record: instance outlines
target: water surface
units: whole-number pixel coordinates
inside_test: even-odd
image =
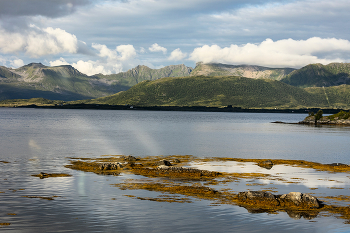
[[[162,155],[193,155],[199,157],[221,157],[283,159],[300,159],[324,163],[347,163],[350,149],[350,127],[316,127],[288,124],[272,124],[271,121],[297,122],[305,118],[305,114],[224,113],[88,110],[13,109],[1,108],[0,113],[0,160],[10,163],[0,163],[0,223],[9,222],[11,226],[3,226],[0,231],[17,232],[213,232],[315,232],[345,232],[350,230],[341,219],[320,216],[312,220],[290,218],[285,212],[277,215],[247,213],[246,209],[232,205],[211,206],[208,201],[194,201],[190,203],[163,203],[139,200],[123,195],[131,195],[149,197],[160,195],[158,193],[139,190],[121,190],[111,185],[133,177],[129,175],[111,176],[103,176],[66,169],[64,165],[69,163],[68,157],[97,157],[103,155],[132,155],[140,157]],[[308,190],[312,187],[322,188],[318,173],[310,172],[306,182],[302,184],[281,184],[282,191]],[[41,172],[62,172],[72,174],[72,177],[41,179],[30,176]],[[333,174],[329,179],[347,181],[349,174]],[[35,198],[27,198],[22,196],[57,196],[52,201]],[[247,187],[244,182],[236,187],[237,191],[245,191]],[[340,192],[344,192],[350,188],[343,183],[343,188]],[[291,171],[290,179],[297,173],[302,171]],[[17,215],[7,215],[13,212]]]

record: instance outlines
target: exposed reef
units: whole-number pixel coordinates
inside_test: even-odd
[[[293,190],[285,194],[273,194],[267,190],[253,191],[251,190],[239,192],[225,189],[216,189],[214,185],[243,181],[249,179],[258,180],[260,179],[290,183],[290,182],[280,177],[262,173],[234,173],[210,171],[188,167],[191,163],[199,163],[222,162],[233,161],[241,163],[249,162],[270,170],[272,166],[281,165],[314,169],[319,171],[349,173],[350,167],[346,164],[332,163],[334,164],[323,164],[299,160],[277,160],[255,159],[223,158],[206,158],[202,159],[191,156],[158,156],[142,158],[138,158],[131,156],[115,156],[96,158],[71,158],[71,164],[65,166],[66,167],[87,172],[93,172],[100,175],[118,175],[121,173],[130,173],[136,175],[140,175],[140,179],[128,179],[113,185],[123,190],[128,190],[132,189],[136,190],[141,189],[164,193],[157,197],[138,197],[131,195],[130,197],[142,200],[165,202],[192,202],[189,198],[202,199],[211,201],[213,205],[227,204],[236,205],[246,208],[249,212],[256,213],[266,212],[271,213],[285,212],[292,218],[297,218],[311,219],[322,213],[330,213],[337,217],[343,218],[350,222],[350,207],[325,204],[323,200],[329,200],[346,201],[350,198],[344,197],[322,197],[322,201],[315,196],[308,193],[303,193]],[[299,178],[291,178],[296,180],[291,183],[296,183],[301,182]]]

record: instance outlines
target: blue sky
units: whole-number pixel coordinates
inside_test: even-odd
[[[152,68],[158,68],[169,65],[184,64],[194,68],[197,61],[216,62],[228,64],[247,64],[271,67],[290,67],[299,68],[311,63],[350,62],[350,32],[349,28],[350,16],[350,1],[346,0],[263,0],[149,0],[0,0],[0,65],[16,68],[31,62],[40,62],[49,66],[68,64],[89,75],[100,73],[107,74],[125,71],[139,65],[146,65]]]

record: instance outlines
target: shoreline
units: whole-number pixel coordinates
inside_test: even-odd
[[[245,108],[228,106],[226,107],[217,107],[195,106],[143,106],[121,105],[114,105],[92,104],[76,104],[50,105],[42,105],[30,104],[32,105],[12,106],[0,106],[4,108],[25,108],[64,109],[80,109],[103,110],[130,110],[163,111],[179,111],[202,112],[240,112],[263,113],[294,113],[305,114],[311,112],[316,112],[322,108],[311,108],[289,109],[279,109],[257,108]],[[344,109],[322,109],[325,114],[334,114],[339,112]]]

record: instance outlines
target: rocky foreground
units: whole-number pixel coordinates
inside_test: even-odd
[[[92,172],[99,175],[113,175],[117,176],[123,173],[132,174],[139,176],[131,180],[128,179],[123,182],[119,182],[113,185],[123,190],[144,190],[157,192],[162,194],[157,197],[137,197],[129,194],[130,197],[149,201],[190,203],[195,199],[206,200],[210,201],[215,205],[229,204],[243,207],[252,213],[271,213],[286,212],[290,217],[298,219],[302,217],[305,219],[311,219],[316,217],[321,213],[329,213],[344,219],[350,223],[350,207],[332,205],[323,201],[329,197],[322,197],[321,201],[317,197],[307,193],[303,193],[293,190],[285,194],[273,194],[274,190],[266,190],[254,191],[250,190],[238,192],[230,189],[216,189],[216,185],[249,180],[256,180],[263,179],[272,181],[277,180],[288,183],[290,182],[282,177],[272,176],[268,174],[256,172],[248,173],[236,173],[218,172],[188,167],[193,162],[199,163],[235,161],[240,163],[251,162],[262,168],[269,169],[276,165],[294,166],[328,172],[350,173],[350,165],[337,163],[331,164],[322,164],[300,160],[278,160],[227,158],[198,158],[191,156],[182,156],[178,155],[170,156],[151,156],[144,158],[138,158],[130,156],[116,156],[96,158],[71,158],[71,164],[65,166],[68,168],[88,172]],[[344,196],[330,197],[345,201],[348,198]],[[294,179],[293,183],[298,182]],[[256,184],[249,184],[249,186]]]

